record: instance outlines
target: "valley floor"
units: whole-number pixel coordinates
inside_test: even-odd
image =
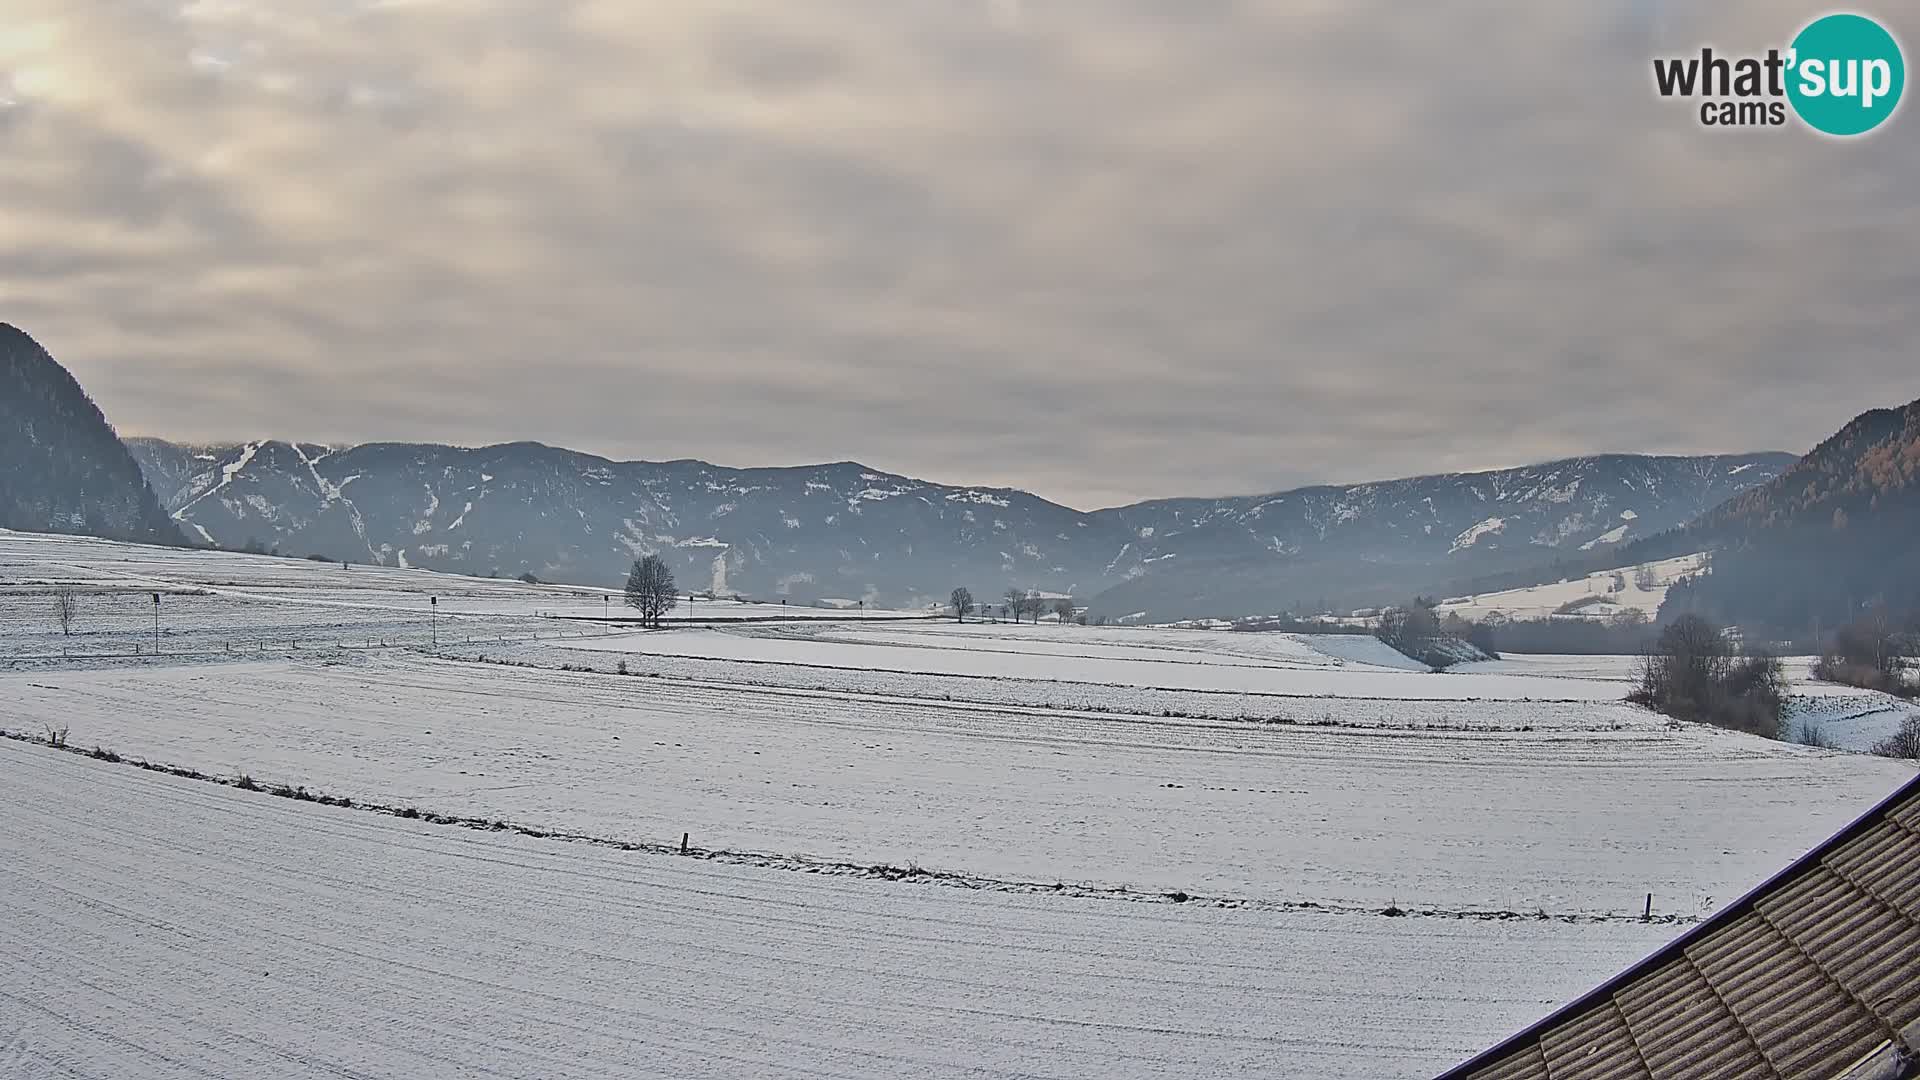
[[[1421,672],[1368,638],[995,624],[825,622],[636,632],[560,618],[603,602],[510,582],[0,533],[0,801],[0,1042],[0,1075],[33,1077],[1194,1076],[1418,1077],[1435,1073],[1600,981],[1796,857],[1913,774],[1910,765],[1674,724],[1623,703],[1629,659],[1517,657],[1443,675]],[[1891,715],[1884,702],[1810,684],[1795,672],[1802,713],[1858,738]],[[354,801],[327,806],[233,786],[241,778]],[[81,590],[72,636],[51,619],[58,589]],[[153,650],[153,591],[162,593],[160,647]]]
[[[1263,901],[1584,914],[1638,914],[1649,891],[1662,911],[1701,915],[1827,835],[1911,770],[1891,761],[1792,747],[1706,729],[1494,731],[1269,724],[1082,713],[500,666],[409,655],[330,662],[288,661],[0,675],[16,730],[70,724],[72,741],[212,773],[618,839],[665,841],[689,831],[704,847],[863,864],[889,863],[1015,882],[1089,884]]]
[[[806,875],[433,826],[373,813],[294,802],[0,740],[0,907],[14,914],[0,925],[0,1074],[40,1078],[339,1077],[808,1077],[1417,1076],[1443,1067],[1655,947],[1672,928],[1631,923],[1572,925],[1253,911],[994,893]]]

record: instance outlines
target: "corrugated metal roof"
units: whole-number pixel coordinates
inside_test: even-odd
[[[1455,1080],[1838,1080],[1844,1077],[1902,1078],[1920,1076],[1920,776],[1858,820],[1729,907],[1594,991],[1438,1079]]]

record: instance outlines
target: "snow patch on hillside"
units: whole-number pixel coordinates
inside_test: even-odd
[[[1504,532],[1506,525],[1505,519],[1497,516],[1484,519],[1460,533],[1455,539],[1449,550],[1449,554],[1458,552],[1473,546],[1483,537]]]
[[[1633,608],[1654,617],[1671,584],[1700,571],[1706,558],[1702,553],[1585,575],[1555,583],[1446,599],[1437,610],[1477,621],[1496,613],[1518,619],[1553,617],[1570,618],[1606,618]],[[1557,610],[1570,602],[1591,598],[1592,602],[1575,613],[1557,615]],[[1653,587],[1642,589],[1638,581],[1642,569],[1651,571]],[[1616,575],[1622,588],[1615,592]]]
[[[1623,539],[1630,526],[1626,524],[1622,524],[1580,545],[1580,550],[1589,551],[1598,546],[1618,543]]]
[[[969,490],[951,493],[945,497],[947,501],[964,502],[1006,508],[1010,506],[1010,500],[985,492]]]

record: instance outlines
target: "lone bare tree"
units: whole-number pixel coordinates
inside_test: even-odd
[[[957,621],[964,622],[965,615],[972,611],[974,603],[974,599],[969,589],[961,586],[953,590],[950,597],[950,603],[955,612]]]
[[[1061,625],[1066,625],[1072,620],[1075,609],[1073,602],[1070,598],[1059,598],[1054,601],[1053,610]]]
[[[62,634],[70,636],[77,614],[77,596],[72,589],[62,589],[56,592],[56,611]]]
[[[1018,623],[1027,610],[1027,597],[1025,591],[1010,586],[1003,595],[1006,602],[1005,607],[1014,623]]]
[[[670,569],[658,555],[648,555],[634,562],[625,589],[625,603],[639,612],[643,625],[657,627],[662,616],[673,609],[677,602],[676,586]]]

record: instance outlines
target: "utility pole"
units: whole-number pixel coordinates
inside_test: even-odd
[[[437,596],[430,596],[430,622],[432,637],[432,648],[437,654]]]
[[[154,650],[156,657],[160,651],[160,609],[161,601],[159,592],[153,592],[152,597],[154,612],[154,637],[155,645]]]
[[[610,616],[610,595],[603,594],[603,628],[609,633],[611,629]]]

